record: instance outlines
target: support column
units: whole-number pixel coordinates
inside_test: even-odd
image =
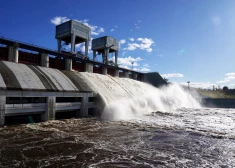
[[[137,80],[137,74],[135,72],[133,75],[133,79],[136,80]]]
[[[110,49],[108,47],[106,50],[106,61],[108,61],[108,58]]]
[[[93,61],[96,61],[96,52],[97,51],[93,50]]]
[[[87,63],[85,63],[85,72],[93,73],[93,64]]]
[[[107,75],[107,67],[102,67],[102,73],[103,75]]]
[[[79,114],[76,115],[79,117],[84,117],[88,116],[88,104],[89,100],[88,99],[88,94],[86,93],[84,93],[81,104],[81,106]]]
[[[129,78],[129,71],[127,71],[125,72],[124,73],[125,78]]]
[[[61,40],[59,39],[57,39],[57,44],[58,52],[61,52],[61,46],[62,48]]]
[[[115,74],[114,75],[115,77],[119,77],[119,70],[117,70],[119,69],[115,70]]]
[[[42,121],[53,120],[55,119],[55,115],[56,103],[56,97],[52,96],[48,97],[47,98],[47,105],[46,110],[44,114],[42,114],[41,119]]]
[[[1,127],[5,125],[5,108],[6,100],[6,96],[0,96],[0,127]]]
[[[73,33],[71,36],[71,53],[73,54],[75,51],[75,39],[76,37]]]
[[[18,63],[18,55],[19,57],[18,51],[18,47],[14,46],[8,46],[8,61],[9,61],[13,62]]]
[[[144,81],[144,75],[142,73],[141,77],[141,81],[145,82]]]
[[[72,59],[65,59],[65,70],[72,71]]]
[[[87,39],[85,42],[85,55],[88,56],[88,52],[89,42]]]
[[[118,52],[119,51],[115,51],[115,64],[117,65]]]
[[[41,53],[41,66],[45,67],[49,67],[49,58],[48,54],[44,53]]]
[[[106,51],[104,49],[104,52],[102,54],[102,62],[105,63],[106,63],[106,60],[105,55]]]

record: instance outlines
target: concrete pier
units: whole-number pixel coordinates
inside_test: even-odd
[[[8,50],[9,48],[8,53],[8,61],[9,61],[13,62],[18,63],[19,52],[18,51],[18,47],[14,46],[8,46]]]
[[[4,126],[5,122],[5,110],[6,96],[0,96],[0,127],[3,126]]]
[[[103,75],[107,75],[107,67],[102,67],[102,73]]]
[[[72,60],[70,59],[66,59],[65,62],[65,70],[71,71],[72,69]]]
[[[115,77],[119,77],[119,70],[117,70],[119,69],[115,70],[115,74],[114,75]]]
[[[93,73],[93,64],[87,63],[85,63],[85,72]]]
[[[81,104],[82,102],[79,114],[76,115],[80,117],[84,117],[88,116],[88,105],[89,99],[88,101],[88,96],[85,92],[82,99],[82,100]]]
[[[133,75],[133,79],[136,80],[137,80],[137,74],[135,72]]]
[[[56,103],[56,97],[52,96],[48,97],[47,98],[47,104],[45,114],[44,112],[41,116],[41,119],[42,121],[53,120],[55,119],[55,115]]]
[[[115,51],[115,63],[117,66],[118,61],[117,63],[118,57],[118,51]]]
[[[45,67],[49,67],[49,58],[48,54],[44,53],[41,53],[41,66]]]
[[[129,78],[129,71],[127,71],[125,72],[124,73],[125,78]]]
[[[88,56],[88,52],[89,44],[89,40],[85,40],[85,56]]]

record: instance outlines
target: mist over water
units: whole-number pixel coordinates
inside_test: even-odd
[[[131,94],[133,94],[131,98],[124,98],[107,103],[102,114],[102,119],[111,120],[128,120],[158,111],[165,112],[173,111],[180,108],[201,108],[199,95],[198,97],[195,92],[193,96],[189,91],[183,89],[182,87],[177,84],[172,84],[160,88],[156,88],[148,84],[143,83],[140,85],[132,87],[138,87],[138,91]],[[141,95],[138,93],[141,91]],[[101,93],[104,94],[106,93]]]

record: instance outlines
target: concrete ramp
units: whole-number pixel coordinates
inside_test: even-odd
[[[1,89],[12,90],[29,90],[52,91],[91,91],[91,90],[82,80],[78,72],[67,71],[63,71],[56,69],[37,66],[21,64],[19,63],[14,63],[6,61],[0,61],[0,87]],[[73,74],[77,73],[77,75]]]

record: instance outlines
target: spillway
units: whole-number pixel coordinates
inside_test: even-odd
[[[161,110],[162,111],[182,107],[198,107],[199,103],[189,94],[185,92],[182,88],[176,85],[171,85],[168,87],[156,88],[146,83],[126,78],[113,77],[109,75],[103,75],[94,73],[71,71],[61,70],[50,68],[23,64],[4,61],[0,61],[0,71],[1,113],[1,120],[4,124],[4,117],[17,115],[32,114],[36,113],[41,115],[43,120],[54,119],[57,112],[75,111],[77,117],[81,116],[82,117],[95,113],[101,115],[103,119],[109,119],[113,120],[118,119],[124,119],[135,116],[137,114]]]

